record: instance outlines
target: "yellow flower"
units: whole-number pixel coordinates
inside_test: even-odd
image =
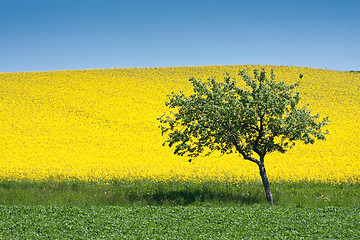
[[[303,104],[308,103],[314,114],[319,112],[321,116],[329,116],[330,122],[328,129],[330,133],[325,142],[317,142],[313,145],[298,144],[285,154],[274,153],[265,157],[269,180],[303,181],[355,182],[360,180],[360,163],[357,159],[360,153],[360,123],[359,96],[360,74],[355,73],[289,66],[259,66],[249,65],[239,66],[226,66],[153,68],[129,69],[109,69],[45,72],[11,73],[0,73],[0,179],[21,179],[42,180],[51,178],[62,179],[78,179],[86,181],[151,178],[160,181],[166,181],[176,178],[184,181],[191,180],[195,181],[214,180],[224,181],[255,180],[259,179],[256,165],[244,160],[237,154],[222,156],[218,154],[208,157],[200,157],[191,163],[184,158],[173,155],[173,150],[162,146],[163,138],[158,127],[157,117],[167,110],[164,104],[167,94],[182,90],[186,93],[191,93],[192,89],[188,79],[192,77],[204,79],[215,75],[221,81],[226,71],[235,78],[239,70],[245,69],[262,68],[275,70],[276,80],[291,83],[298,81],[300,72],[303,76],[299,88]]]

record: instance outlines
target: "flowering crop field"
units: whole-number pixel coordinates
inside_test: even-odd
[[[277,81],[283,81],[289,84],[299,80],[299,73],[303,74],[299,88],[302,104],[308,103],[313,114],[320,113],[320,117],[329,116],[330,123],[327,127],[330,133],[325,141],[310,145],[298,144],[285,154],[275,153],[266,156],[265,160],[268,176],[271,181],[305,181],[340,182],[356,182],[360,180],[360,162],[357,158],[360,154],[360,73],[297,67],[279,66],[232,65],[226,66],[116,69],[82,70],[14,73],[0,73],[0,179],[20,180],[75,179],[87,181],[153,179],[161,181],[172,179],[189,180],[250,181],[259,179],[258,167],[236,154],[221,156],[216,154],[208,157],[200,157],[189,163],[186,158],[173,155],[173,149],[161,146],[166,137],[161,136],[157,117],[168,111],[164,103],[167,99],[167,94],[181,90],[190,95],[193,85],[187,80],[191,77],[205,79],[214,75],[221,81],[226,71],[240,80],[237,74],[239,70],[259,68],[263,67],[268,71],[274,68]]]

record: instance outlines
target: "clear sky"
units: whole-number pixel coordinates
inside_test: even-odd
[[[208,65],[259,64],[303,66],[336,70],[360,70],[360,0],[273,0],[269,1],[201,0],[65,0],[0,0],[0,72],[41,71],[57,70],[132,67],[201,66]]]

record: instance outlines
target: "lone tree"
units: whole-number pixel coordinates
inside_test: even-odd
[[[194,95],[186,96],[181,90],[179,94],[173,93],[168,96],[169,101],[165,103],[168,108],[176,110],[167,116],[163,115],[158,118],[162,134],[167,133],[169,138],[162,145],[175,146],[174,154],[194,158],[202,154],[206,156],[215,151],[219,151],[223,154],[237,152],[245,159],[257,164],[266,194],[267,201],[273,205],[273,199],[264,163],[265,154],[277,151],[284,153],[295,145],[296,141],[313,144],[316,139],[325,140],[325,136],[328,132],[321,129],[328,124],[328,117],[318,122],[319,114],[313,116],[305,106],[298,107],[300,96],[295,90],[299,82],[288,86],[283,82],[276,82],[273,69],[269,80],[263,68],[260,72],[255,68],[253,79],[244,70],[239,73],[245,83],[243,88],[239,87],[235,79],[226,74],[223,82],[217,82],[214,77],[205,82],[192,78],[188,80],[193,84]]]

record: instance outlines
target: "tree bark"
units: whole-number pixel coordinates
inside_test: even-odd
[[[261,160],[258,164],[260,172],[260,173],[262,180],[266,195],[267,200],[272,206],[274,205],[273,198],[270,188],[270,185],[267,177],[265,168],[263,160],[262,162]]]

